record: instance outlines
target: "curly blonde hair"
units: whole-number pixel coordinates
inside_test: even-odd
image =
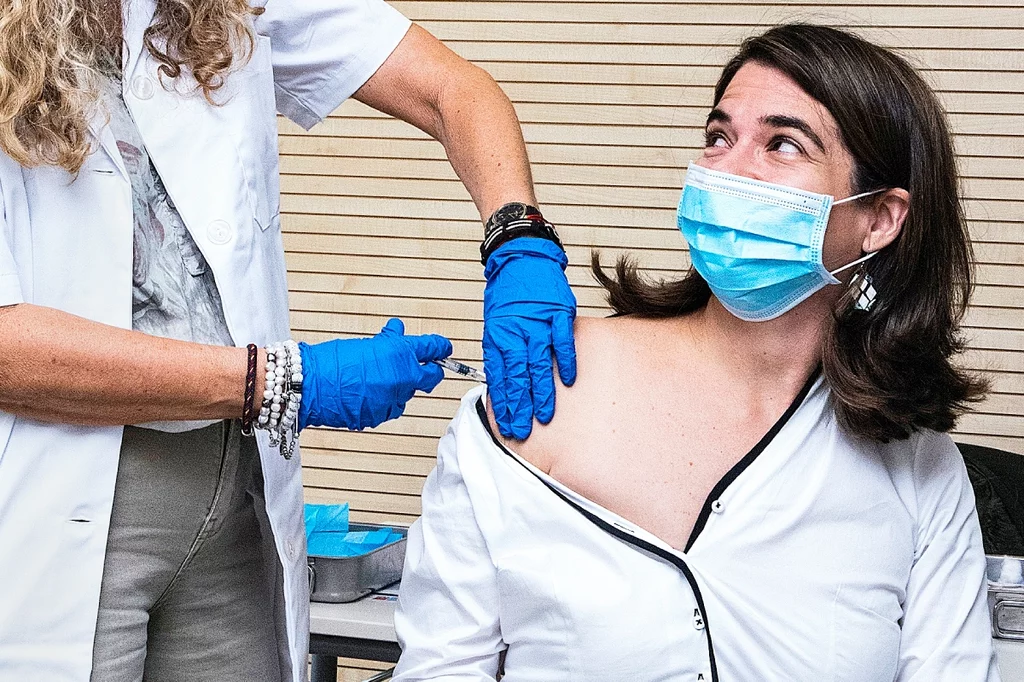
[[[23,166],[55,165],[74,173],[79,171],[92,148],[88,125],[94,111],[104,67],[116,63],[121,41],[122,12],[120,0],[0,0],[0,149]],[[248,59],[255,43],[251,17],[262,13],[262,8],[251,7],[246,0],[157,0],[154,18],[144,35],[144,47],[160,65],[158,73],[173,80],[189,73],[199,91],[210,101],[234,63]]]

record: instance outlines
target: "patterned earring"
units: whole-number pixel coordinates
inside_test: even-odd
[[[854,309],[858,310],[867,311],[871,310],[876,301],[878,295],[873,283],[873,279],[862,264],[857,270],[851,278],[849,285],[849,294],[854,300]]]

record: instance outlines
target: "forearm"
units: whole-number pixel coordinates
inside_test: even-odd
[[[247,361],[245,348],[217,347],[165,339],[89,321],[51,308],[24,304],[0,309],[0,410],[37,420],[92,425],[117,425],[159,421],[240,418]],[[257,392],[262,394],[262,371],[257,374]]]
[[[462,76],[448,81],[443,88],[439,103],[439,126],[436,137],[444,146],[450,162],[472,197],[483,221],[505,203],[520,202],[536,206],[536,200],[526,147],[515,110],[505,94],[488,74],[476,66],[465,63]]]
[[[483,222],[501,205],[513,201],[537,205],[525,143],[513,106],[489,74],[458,56],[421,27],[413,25],[398,47],[380,68],[354,95],[356,100],[414,125],[442,143],[453,167],[472,197]]]

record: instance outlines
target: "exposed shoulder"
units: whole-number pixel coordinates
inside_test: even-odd
[[[524,441],[503,438],[499,433],[489,404],[488,417],[493,431],[507,448],[515,452],[543,471],[548,472],[558,455],[577,442],[580,434],[589,432],[610,416],[609,412],[614,409],[616,396],[629,389],[631,379],[652,365],[651,354],[659,339],[670,333],[666,328],[668,321],[623,316],[603,318],[578,317],[574,325],[577,356],[577,380],[572,387],[563,386],[555,371],[556,396],[555,415],[550,424],[544,425],[535,420],[530,437]]]
[[[574,330],[577,358],[577,379],[572,387],[566,387],[562,383],[555,368],[556,403],[555,416],[550,424],[545,425],[535,420],[531,434],[527,440],[522,441],[502,436],[495,421],[493,409],[488,400],[487,413],[491,431],[506,448],[515,452],[543,471],[549,472],[551,462],[551,455],[565,430],[562,425],[573,421],[577,416],[565,414],[570,411],[576,412],[572,405],[584,399],[589,385],[595,384],[593,373],[600,370],[601,364],[598,360],[614,350],[618,334],[617,329],[622,327],[622,318],[577,317],[574,324]]]

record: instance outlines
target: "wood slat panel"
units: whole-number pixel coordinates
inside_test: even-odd
[[[332,469],[322,469],[306,464],[304,459],[304,468],[303,479],[305,485],[316,487],[341,490],[366,491],[371,493],[380,490],[386,490],[392,493],[414,496],[419,495],[422,489],[422,478],[418,476],[392,475],[376,472],[360,472]]]
[[[338,488],[327,488],[306,484],[305,489],[307,502],[320,504],[349,502],[351,510],[355,511],[416,517],[420,512],[419,495],[401,495],[379,490],[370,492]],[[304,480],[308,473],[315,470],[304,469]]]
[[[900,5],[814,4],[796,9],[786,4],[777,5],[715,2],[685,5],[685,11],[677,3],[543,2],[478,2],[470,0],[452,1],[398,0],[391,4],[418,20],[438,19],[466,21],[483,21],[515,23],[528,16],[531,21],[572,24],[585,18],[588,23],[651,24],[758,26],[789,21],[813,21],[850,26],[983,28],[1024,27],[1024,6],[977,6],[966,12],[961,7],[925,5],[912,12]]]
[[[443,147],[435,141],[425,137],[413,138],[400,137],[384,139],[353,134],[340,138],[300,134],[302,129],[282,119],[280,143],[281,152],[287,155],[347,156],[361,158],[371,168],[381,159],[445,159]],[[529,144],[530,157],[533,163],[574,163],[581,166],[650,167],[683,168],[688,161],[699,156],[698,140],[692,140],[690,146],[670,147],[639,147],[624,145],[565,144],[536,142]],[[1021,164],[1003,155],[996,145],[979,145],[979,154],[973,156],[965,149],[959,150],[961,164],[974,163],[984,164],[997,177],[1017,177],[1011,173]]]
[[[711,46],[683,44],[665,44],[649,45],[602,43],[589,44],[586,49],[567,49],[563,42],[531,42],[529,50],[523,50],[520,44],[501,41],[460,41],[449,44],[455,51],[465,58],[475,62],[496,62],[580,64],[618,64],[685,66],[723,65],[736,50],[734,45]],[[1010,71],[1024,69],[1024,57],[1019,50],[993,50],[933,49],[904,49],[899,52],[911,63],[930,70],[943,71],[986,71],[991,70]]]
[[[292,309],[296,311],[318,311],[372,315],[383,309],[396,316],[459,320],[482,322],[482,313],[478,299],[447,299],[441,296],[427,298],[415,296],[399,296],[376,293],[371,294],[342,292],[296,292],[291,293]],[[964,325],[975,339],[974,346],[988,341],[978,334],[994,333],[1005,334],[1015,334],[1022,331],[1024,315],[1024,300],[1019,307],[1015,308],[973,306],[969,311]],[[578,300],[581,315],[600,316],[607,310],[601,297],[602,289],[594,288],[588,299]],[[997,346],[1003,348],[1011,347],[1024,348],[1024,337],[1019,344]],[[1011,337],[1003,336],[1003,341],[1008,342]],[[1024,299],[1024,289],[1021,293]]]
[[[674,112],[663,112],[661,107],[648,107],[651,118],[657,110],[660,122],[641,125],[625,116],[619,107],[600,107],[596,105],[577,105],[581,115],[574,120],[571,116],[574,105],[544,104],[520,104],[517,108],[528,110],[534,118],[522,120],[523,135],[528,143],[547,143],[589,145],[628,145],[646,147],[695,147],[703,143],[703,127],[708,107],[681,108]],[[1008,145],[996,156],[1024,157],[1024,131],[1021,127],[1021,117],[1016,115],[950,114],[951,123],[964,119],[953,138],[959,152],[983,156],[997,143]],[[403,139],[428,139],[425,134],[401,120],[375,117],[332,117],[325,120],[305,135],[342,138],[347,136],[366,137],[384,136]]]
[[[439,179],[455,181],[459,180],[445,158],[377,158],[369,160],[357,155],[349,155],[348,144],[338,143],[335,155],[319,154],[288,154],[281,157],[281,167],[283,175],[297,177],[318,176],[335,178],[341,186],[347,177],[364,178]],[[691,150],[679,150],[676,155],[678,163],[670,166],[650,165],[627,166],[619,164],[617,158],[610,156],[603,159],[606,163],[585,165],[574,162],[568,153],[563,159],[545,162],[533,161],[533,172],[535,181],[542,184],[574,184],[612,186],[638,185],[679,190],[683,184],[687,160],[700,152],[695,148]],[[965,158],[961,163],[961,177],[972,179],[1024,181],[1024,164],[1003,160]],[[1019,196],[1020,187],[1013,185],[1011,189],[1011,196]],[[1024,98],[1020,105],[1024,111]]]
[[[320,469],[396,474],[404,475],[408,477],[423,476],[429,473],[435,463],[433,457],[416,457],[388,454],[373,454],[361,452],[353,452],[337,449],[316,448],[303,444],[303,462],[305,466]],[[446,407],[450,406],[435,400]],[[454,409],[448,416],[454,415]]]
[[[690,27],[669,24],[593,23],[584,14],[568,31],[564,24],[539,22],[528,15],[515,22],[471,22],[443,19],[420,19],[419,23],[442,40],[452,43],[486,40],[530,45],[536,42],[561,42],[575,47],[599,43],[622,45],[701,45],[714,47],[725,45],[737,47],[743,38],[769,28],[770,24],[739,26],[720,24],[704,24],[697,31]],[[1016,24],[995,28],[979,28],[961,27],[948,28],[918,27],[913,28],[864,26],[852,28],[855,32],[869,40],[893,49],[962,47],[968,49],[1017,50],[1024,42],[1024,28]],[[1003,6],[1014,4],[1004,1]]]
[[[359,216],[308,214],[291,214],[285,222],[284,231],[290,234],[319,234],[390,238],[420,238],[428,234],[429,238],[475,244],[483,232],[478,221],[419,219],[389,216]],[[558,225],[562,242],[575,246],[600,249],[610,247],[648,249],[671,248],[678,246],[681,236],[673,223],[674,213],[667,208],[664,212],[664,224],[657,227],[634,227],[623,225],[608,225],[596,226],[565,223]],[[992,243],[997,250],[1001,244],[1015,245],[1024,223],[1009,223],[970,221],[970,229],[976,245]],[[979,245],[979,254],[989,247]],[[977,259],[988,262],[985,256],[980,254]],[[464,245],[459,247],[462,254]]]
[[[677,84],[660,85],[643,83],[609,84],[534,83],[506,82],[501,85],[513,103],[599,105],[684,107],[710,107],[713,97],[713,84],[684,86]],[[1019,114],[1024,109],[1021,105],[1024,96],[1019,93],[965,92],[954,91],[939,91],[940,99],[951,113]],[[351,99],[341,106],[331,117],[374,116],[373,110]]]
[[[614,167],[550,167],[539,165],[535,173],[536,191],[546,195],[551,203],[589,203],[599,205],[650,207],[652,201],[677,200],[685,177],[685,167],[670,169],[651,169],[627,174]],[[463,200],[469,197],[456,177],[427,177],[422,166],[419,173],[399,172],[386,176],[377,174],[387,171],[384,166],[369,173],[331,174],[286,174],[282,176],[282,191],[294,196],[408,196],[408,186],[415,186],[419,192],[435,199],[448,200]],[[965,175],[961,184],[964,198],[968,200],[997,202],[1024,195],[1024,178],[973,178]],[[641,189],[628,181],[633,174],[652,181]],[[987,214],[991,209],[987,205],[981,211]],[[389,180],[382,188],[381,178]]]
[[[430,197],[412,198],[381,196],[393,191],[381,185],[403,182],[397,179],[386,183],[368,183],[364,185],[375,196],[364,196],[352,193],[344,197],[312,194],[283,194],[281,198],[282,210],[287,213],[362,216],[378,216],[385,215],[444,220],[476,221],[480,217],[468,196],[464,199]],[[613,225],[627,227],[667,227],[675,224],[674,209],[678,195],[665,207],[654,207],[631,205],[628,193],[617,201],[604,201],[605,205],[597,205],[572,203],[572,197],[587,192],[587,188],[562,188],[541,185],[539,195],[545,204],[545,212],[556,225]],[[968,218],[989,222],[1021,222],[1020,202],[1015,200],[967,199],[963,202]],[[428,184],[419,187],[425,189],[433,187]],[[544,200],[544,193],[551,195]],[[641,190],[646,188],[626,188]]]
[[[1024,455],[1024,438],[1012,437],[999,437],[986,434],[976,434],[958,431],[954,433],[954,438],[957,442],[970,443],[997,448],[1014,453]]]
[[[372,256],[384,247],[394,256],[413,259],[428,258],[435,260],[454,259],[459,253],[475,262],[472,250],[476,242],[463,243],[457,251],[451,243],[446,244],[439,239],[412,239],[398,238],[374,239],[361,236],[289,233],[283,236],[285,244],[295,255],[306,253],[325,258],[329,255],[361,255]],[[605,262],[609,263],[624,255],[633,256],[643,267],[650,270],[681,273],[689,266],[683,238],[665,239],[665,245],[659,248],[635,248],[605,247],[600,250]],[[977,243],[975,247],[975,257],[980,281],[1008,269],[1013,273],[1017,263],[1024,262],[1020,255],[1024,250],[1024,246],[1017,244],[999,244]],[[569,243],[565,249],[572,263],[589,263],[591,247],[579,247]]]
[[[479,279],[481,271],[480,264],[467,253],[464,260],[425,261],[421,258],[399,258],[380,256],[317,254],[294,252],[287,254],[286,262],[293,271],[422,278],[436,280],[475,281]],[[1018,266],[986,265],[978,267],[976,280],[978,285],[1008,287],[1004,297],[1014,298],[1013,291],[1020,291],[1022,277]],[[588,265],[570,263],[566,273],[572,286],[587,286],[592,284],[592,276]],[[645,274],[654,279],[676,277],[681,270],[663,271],[645,267]],[[612,262],[607,252],[602,250],[602,261],[606,266]]]

